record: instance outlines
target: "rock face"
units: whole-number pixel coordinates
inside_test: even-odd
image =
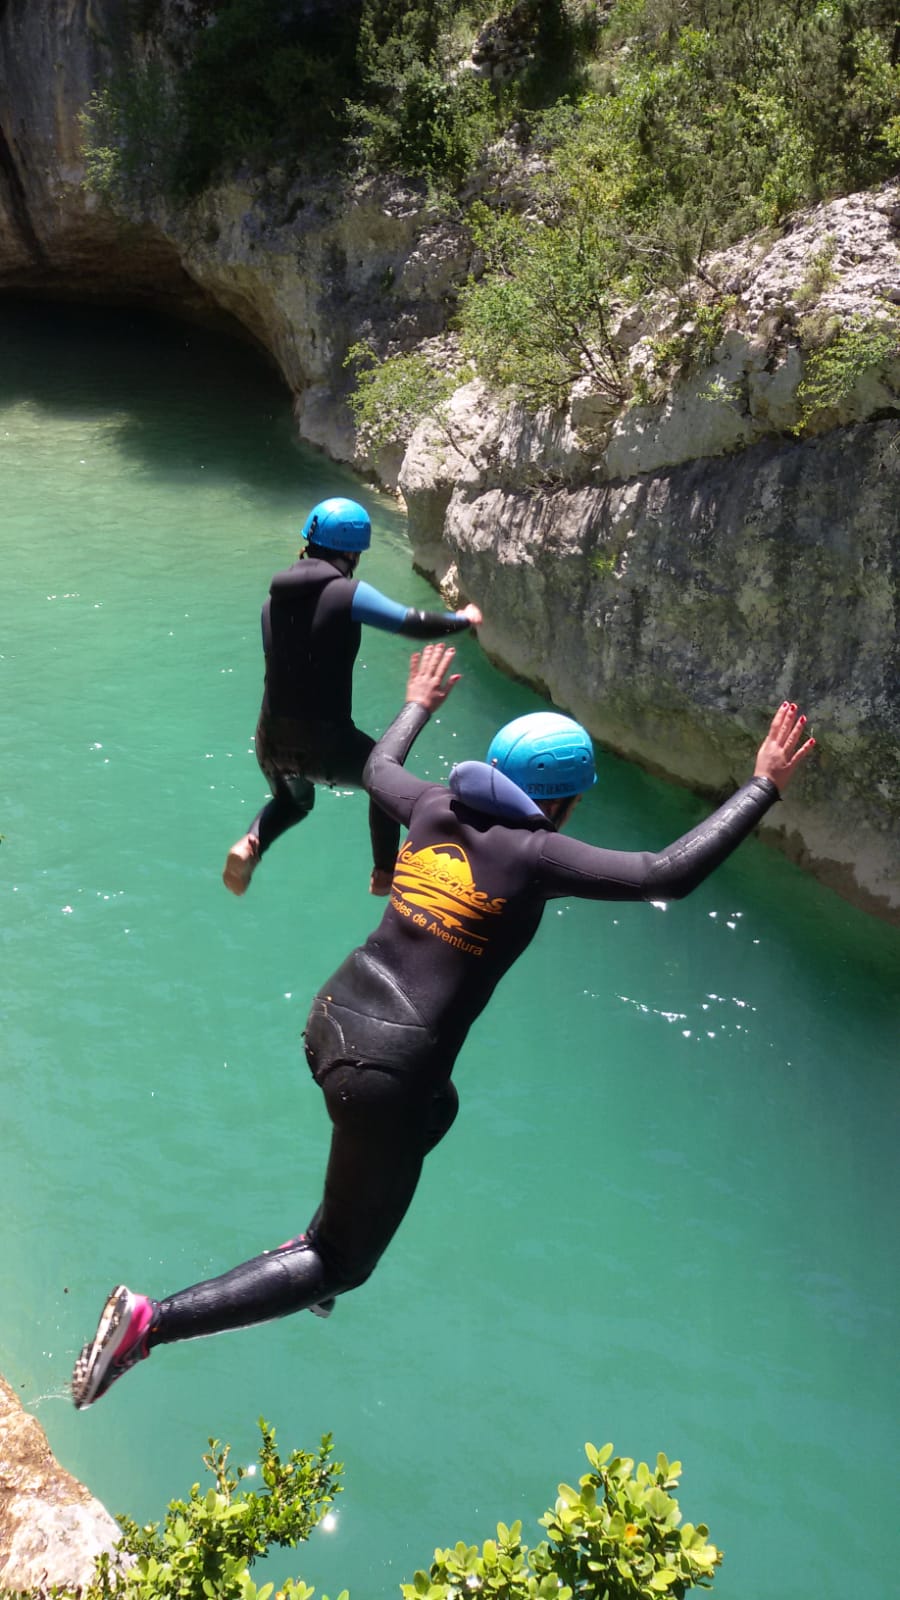
[[[141,302],[243,330],[273,357],[292,392],[300,435],[338,459],[355,459],[355,434],[345,398],[353,380],[343,364],[349,345],[367,338],[383,350],[392,336],[406,347],[441,331],[458,285],[468,275],[469,245],[463,229],[439,225],[422,192],[380,182],[351,186],[272,171],[264,184],[239,179],[216,187],[188,206],[176,207],[152,192],[122,215],[84,191],[81,113],[120,55],[125,14],[119,0],[3,0],[0,4],[0,79],[9,89],[0,102],[0,288],[84,298]],[[175,36],[188,15],[208,12],[200,0],[160,0],[159,22]]]
[[[900,921],[900,727],[898,723],[898,592],[900,463],[895,422],[871,422],[804,442],[766,441],[732,458],[696,461],[622,482],[526,489],[473,476],[457,481],[452,460],[437,480],[434,441],[410,447],[400,480],[407,500],[416,563],[449,593],[476,596],[487,618],[479,636],[488,653],[574,714],[608,747],[694,787],[716,794],[744,781],[769,715],[784,697],[808,707],[821,746],[817,758],[767,821],[769,834],[842,894]]]
[[[457,391],[442,425],[425,425],[374,464],[362,458],[349,409],[346,351],[366,339],[382,354],[441,335],[470,264],[467,235],[429,209],[421,192],[377,182],[345,187],[281,172],[216,187],[181,209],[152,194],[117,214],[84,192],[79,113],[108,69],[127,14],[117,0],[0,0],[0,283],[4,289],[145,302],[240,327],[273,357],[291,390],[299,434],[332,454],[401,484],[417,566],[452,594],[479,601],[487,617],[482,642],[497,662],[552,695],[613,749],[711,794],[743,776],[768,712],[787,694],[808,706],[820,746],[818,758],[767,824],[785,849],[858,904],[900,922],[900,711],[897,624],[900,535],[900,361],[891,353],[796,433],[808,345],[803,323],[883,319],[900,301],[900,186],[837,200],[705,265],[734,308],[708,366],[651,403],[613,407],[584,380],[565,412],[536,418],[492,404],[477,382]],[[652,379],[655,344],[683,336],[684,309],[674,300],[628,309],[617,333],[629,369]],[[154,15],[174,32],[207,11],[201,0],[158,0]]]
[[[23,1409],[13,1391],[0,1376],[0,1590],[22,1590],[53,1585],[74,1587],[86,1584],[92,1576],[96,1557],[103,1552],[111,1553],[121,1534],[116,1522],[88,1491],[55,1462],[41,1425]]]

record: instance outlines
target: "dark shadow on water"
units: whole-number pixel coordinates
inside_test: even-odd
[[[56,418],[89,421],[106,417],[117,444],[143,471],[169,479],[203,468],[206,480],[217,477],[268,491],[307,491],[311,467],[320,476],[325,457],[296,441],[289,391],[265,354],[229,335],[139,310],[66,305],[0,298],[0,407],[28,403]],[[348,479],[345,469],[335,468],[335,478]]]

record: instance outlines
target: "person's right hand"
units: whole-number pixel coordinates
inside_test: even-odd
[[[477,628],[483,623],[483,616],[479,607],[473,603],[468,603],[462,610],[460,614],[466,617],[472,627]]]
[[[411,657],[406,699],[424,705],[429,712],[433,712],[446,698],[460,678],[460,674],[447,675],[455,655],[454,647],[438,643],[434,643],[425,646],[421,653],[416,651]]]
[[[798,708],[794,703],[784,702],[775,714],[768,732],[759,749],[753,775],[769,777],[783,794],[799,766],[811,753],[815,746],[816,740],[810,736],[801,746],[799,742],[803,736],[807,720],[804,715],[797,715]]]

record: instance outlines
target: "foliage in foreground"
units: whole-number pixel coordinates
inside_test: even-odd
[[[316,1455],[296,1449],[284,1462],[276,1450],[274,1429],[260,1418],[259,1470],[264,1488],[259,1493],[243,1485],[257,1470],[228,1466],[230,1448],[213,1439],[203,1461],[215,1484],[204,1490],[194,1483],[187,1501],[171,1500],[162,1524],[139,1525],[124,1515],[117,1519],[123,1531],[116,1558],[98,1557],[95,1579],[82,1591],[55,1587],[29,1591],[28,1600],[170,1600],[269,1600],[275,1586],[269,1582],[258,1588],[250,1574],[250,1565],[273,1546],[292,1547],[307,1540],[340,1491],[341,1464],[332,1461],[332,1437],[325,1435]],[[279,1600],[311,1600],[314,1591],[301,1580],[289,1580],[279,1592]]]
[[[614,1457],[611,1443],[598,1452],[591,1444],[585,1447],[591,1471],[581,1478],[577,1489],[562,1483],[555,1506],[540,1519],[549,1537],[530,1551],[521,1541],[521,1523],[498,1525],[497,1536],[479,1548],[459,1543],[454,1549],[438,1550],[429,1572],[417,1572],[413,1584],[402,1585],[403,1600],[454,1600],[467,1588],[501,1600],[620,1600],[657,1600],[662,1594],[680,1600],[691,1587],[710,1587],[723,1554],[710,1542],[706,1525],[682,1523],[678,1503],[671,1492],[678,1484],[682,1465],[658,1454],[655,1471],[628,1458]]]
[[[417,1571],[413,1583],[401,1585],[403,1600],[457,1600],[467,1589],[505,1600],[656,1600],[664,1594],[679,1600],[693,1587],[710,1587],[723,1554],[710,1542],[706,1525],[683,1523],[674,1491],[682,1468],[659,1453],[655,1469],[614,1455],[611,1443],[598,1452],[590,1443],[585,1448],[590,1470],[575,1489],[562,1483],[556,1503],[540,1520],[549,1537],[530,1550],[521,1541],[522,1524],[498,1525],[497,1534],[480,1548],[459,1543],[452,1549],[437,1550],[429,1572]],[[117,1558],[99,1557],[94,1580],[83,1591],[55,1587],[24,1592],[17,1600],[271,1600],[274,1584],[255,1585],[248,1568],[273,1545],[292,1547],[307,1540],[340,1492],[341,1465],[331,1459],[331,1436],[324,1436],[317,1454],[295,1451],[283,1462],[275,1449],[275,1430],[260,1418],[262,1493],[242,1486],[255,1469],[228,1467],[229,1448],[212,1439],[204,1463],[216,1482],[204,1492],[195,1483],[187,1501],[171,1500],[163,1523],[140,1527],[127,1517],[118,1517],[123,1531]],[[286,1582],[274,1600],[312,1600],[314,1590],[300,1579]],[[10,1591],[2,1591],[0,1600],[15,1600]]]

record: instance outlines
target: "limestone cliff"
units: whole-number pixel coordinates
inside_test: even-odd
[[[122,1534],[110,1514],[55,1461],[40,1423],[23,1409],[10,1386],[0,1376],[0,1591],[11,1590],[49,1589],[52,1584],[73,1588],[86,1583],[93,1574],[95,1559],[102,1552],[111,1553]]]
[[[551,694],[613,749],[712,793],[742,776],[767,712],[785,693],[803,701],[813,716],[820,757],[769,822],[784,847],[854,901],[900,922],[900,728],[897,627],[900,509],[900,363],[888,358],[795,434],[804,357],[798,326],[803,315],[863,317],[900,300],[900,188],[836,201],[714,263],[719,283],[733,300],[733,315],[708,368],[651,402],[612,410],[584,383],[564,414],[535,418],[491,404],[477,383],[457,392],[443,426],[423,426],[408,444],[400,475],[416,564],[446,588],[479,601],[487,616],[482,642],[497,662]],[[116,214],[83,191],[79,114],[109,66],[123,12],[116,0],[0,0],[0,288],[148,302],[240,325],[275,359],[293,396],[299,432],[334,456],[366,467],[346,403],[348,345],[368,337],[379,350],[406,349],[441,332],[470,264],[466,232],[441,220],[418,192],[377,183],[348,187],[281,172],[225,184],[178,209],[151,195]],[[631,307],[616,332],[633,371],[652,369],[654,340],[678,332],[679,305]],[[193,0],[159,0],[172,25],[198,8]]]
[[[402,469],[416,562],[446,588],[477,597],[486,618],[480,637],[488,653],[578,716],[606,746],[685,783],[715,793],[745,779],[769,713],[787,696],[810,708],[821,749],[796,788],[769,818],[769,834],[840,892],[886,915],[900,908],[900,863],[898,859],[897,586],[900,453],[895,422],[869,422],[805,443],[767,440],[734,457],[699,460],[624,481],[527,489],[483,480],[435,483],[434,450],[411,449]]]

